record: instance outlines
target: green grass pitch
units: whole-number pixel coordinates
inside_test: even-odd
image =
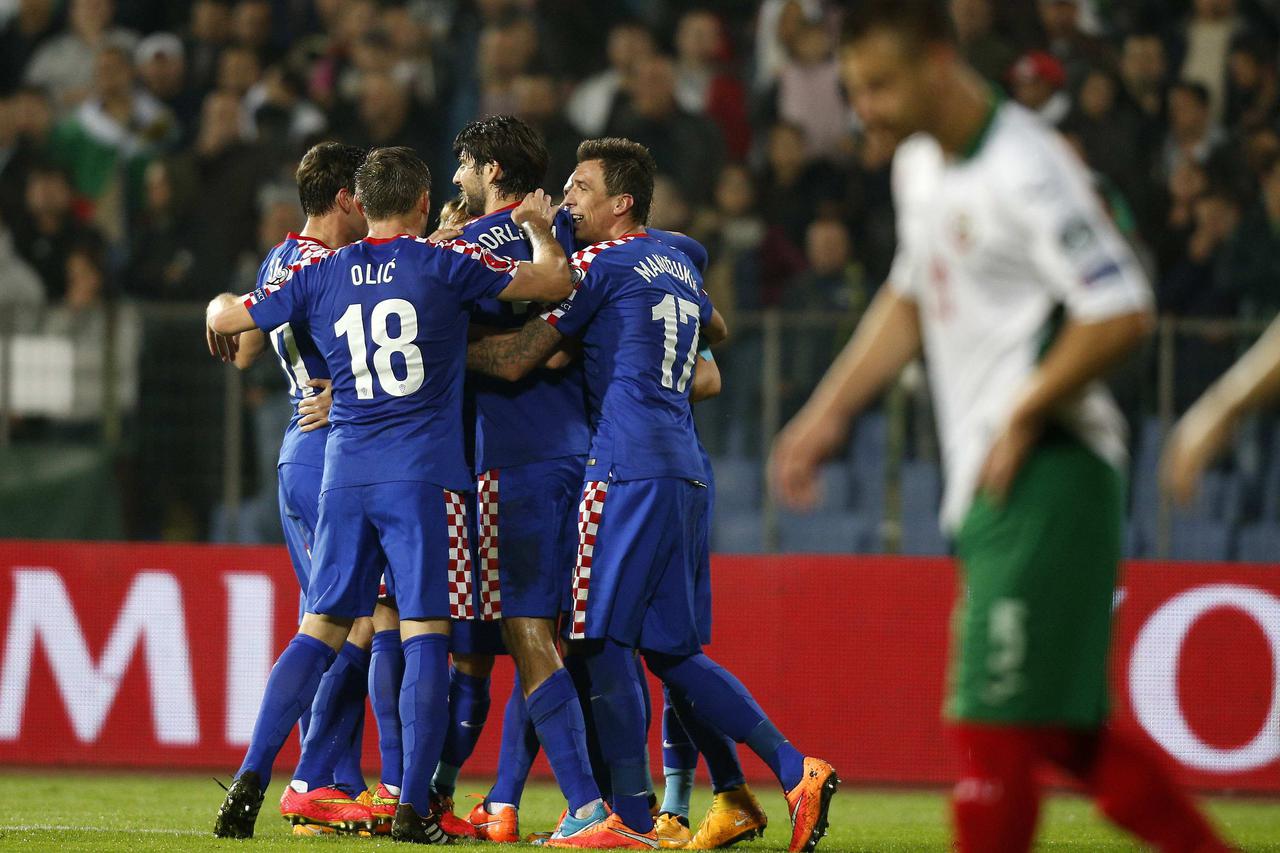
[[[259,819],[255,840],[244,842],[214,840],[209,832],[223,793],[208,776],[49,772],[0,773],[0,849],[35,851],[166,851],[233,850],[251,853],[274,851],[403,850],[407,847],[385,840],[351,838],[293,838],[275,808],[281,782],[274,781]],[[945,796],[939,791],[890,791],[857,789],[846,786],[833,801],[830,832],[819,851],[941,851],[949,849]],[[1043,816],[1038,850],[1124,851],[1141,849],[1097,819],[1089,803],[1073,796],[1052,797]],[[1243,850],[1280,852],[1280,800],[1216,799],[1207,802],[1215,819]],[[522,832],[551,828],[563,804],[553,786],[536,783],[526,792],[522,818]],[[773,821],[764,839],[734,849],[785,851],[789,834],[782,795],[771,789],[758,792]],[[710,797],[704,789],[694,797],[694,819],[706,809]],[[463,779],[459,792],[485,790],[485,781]]]

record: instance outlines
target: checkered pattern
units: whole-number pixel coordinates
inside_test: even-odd
[[[414,238],[418,241],[459,253],[485,265],[496,272],[514,275],[523,262],[495,255],[487,248],[478,244],[458,239],[448,240],[434,243],[424,238]]]
[[[499,469],[493,469],[478,476],[477,481],[478,542],[476,550],[480,599],[480,611],[479,618],[483,621],[492,621],[501,617],[501,599],[499,577],[499,541],[498,537],[499,479]]]
[[[637,235],[629,235],[618,239],[600,242],[586,247],[574,253],[569,260],[574,273],[575,287],[569,296],[556,307],[542,314],[540,318],[554,327],[567,311],[571,309],[574,298],[589,268],[596,257],[608,248],[625,244],[635,239]]]
[[[570,639],[584,639],[586,635],[587,606],[594,550],[608,487],[608,481],[589,481],[585,484],[578,516],[579,544],[576,564],[572,582],[572,621],[570,633]]]
[[[451,618],[458,620],[468,620],[474,618],[474,610],[472,600],[471,563],[467,529],[466,508],[464,498],[460,493],[444,490],[443,494],[445,503],[447,531],[449,543],[448,564],[448,586]]]
[[[243,303],[246,308],[250,308],[267,298],[293,279],[294,275],[303,267],[309,266],[334,254],[334,250],[323,248],[306,249],[298,261],[275,274],[269,281],[245,296]]]

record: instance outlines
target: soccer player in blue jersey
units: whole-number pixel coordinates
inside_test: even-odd
[[[314,708],[303,718],[302,735],[311,732],[314,746],[299,776],[311,781],[302,793],[288,789],[282,811],[297,824],[295,834],[325,831],[368,818],[368,808],[353,798],[365,789],[360,760],[372,630],[369,619],[359,619],[336,660],[323,677]],[[278,462],[280,512],[285,539],[305,605],[327,434],[327,419],[307,412],[316,390],[328,384],[329,371],[305,324],[284,324],[267,332],[253,330],[240,336],[234,364],[245,370],[270,346],[284,371],[295,410],[284,436]],[[259,269],[257,287],[282,278],[289,266],[321,257],[365,234],[367,225],[354,197],[354,173],[365,157],[365,149],[326,141],[313,147],[303,156],[295,175],[306,223],[300,233],[290,233],[267,254]],[[233,294],[223,294],[209,303],[214,314],[237,302]],[[375,619],[395,625],[396,616],[375,611]]]
[[[275,755],[346,639],[354,619],[372,613],[382,565],[399,607],[405,666],[399,703],[404,747],[403,783],[391,835],[395,839],[425,843],[448,841],[430,807],[430,776],[439,760],[447,715],[449,618],[470,616],[470,570],[463,491],[469,487],[461,429],[461,396],[469,309],[478,300],[555,301],[571,291],[566,258],[551,234],[552,207],[541,191],[527,197],[512,217],[534,247],[531,262],[509,261],[464,241],[435,242],[421,238],[429,213],[430,171],[409,148],[372,150],[356,174],[356,198],[369,223],[369,236],[318,261],[296,265],[286,281],[261,288],[211,319],[210,328],[232,352],[239,334],[254,328],[273,329],[285,322],[305,322],[332,375],[334,396],[307,606],[300,629],[273,667],[247,756],[219,811],[214,834],[226,837],[250,837]]]
[[[572,587],[569,639],[582,643],[591,680],[593,717],[610,770],[615,810],[602,825],[585,825],[567,815],[547,846],[657,847],[647,796],[644,709],[634,661],[636,649],[668,688],[714,728],[751,748],[773,769],[787,797],[793,822],[790,850],[812,850],[825,832],[829,802],[839,780],[828,762],[801,754],[785,739],[738,680],[702,653],[694,591],[701,517],[706,512],[704,468],[693,427],[689,392],[700,336],[712,345],[727,335],[722,317],[713,309],[690,258],[645,234],[656,168],[647,149],[626,139],[583,141],[565,199],[579,239],[596,241],[573,256],[577,285],[572,296],[513,335],[493,336],[470,345],[468,367],[514,381],[539,364],[568,337],[581,338],[593,435],[579,511],[579,554]]]

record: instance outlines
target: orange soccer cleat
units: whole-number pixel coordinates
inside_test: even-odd
[[[515,843],[520,841],[517,809],[509,805],[501,808],[496,812],[488,812],[487,803],[482,796],[480,801],[471,812],[467,821],[473,829],[473,837],[497,843]]]
[[[835,770],[829,763],[814,757],[805,757],[802,780],[785,795],[793,827],[792,837],[788,850],[796,853],[813,851],[826,832],[830,800],[838,788],[840,780]]]
[[[689,827],[682,817],[671,813],[663,812],[656,817],[654,824],[654,832],[659,841],[660,847],[664,849],[683,849],[692,837]]]
[[[431,811],[438,817],[442,830],[452,838],[476,839],[478,837],[475,827],[467,820],[460,818],[454,814],[454,802],[452,797],[448,797],[433,793],[430,800]]]
[[[720,849],[742,841],[762,836],[768,823],[767,815],[746,784],[714,795],[712,805],[696,832],[686,845],[686,849]]]
[[[555,848],[618,849],[634,849],[647,850],[660,848],[660,843],[654,829],[642,833],[627,827],[618,815],[600,804],[594,814],[586,819],[579,819],[567,814],[556,832],[546,841],[545,846]]]
[[[392,824],[399,801],[399,796],[390,792],[380,781],[377,786],[361,793],[357,798],[357,802],[363,803],[370,808],[373,824],[373,832],[380,835],[390,834]]]
[[[293,825],[317,825],[342,831],[353,832],[372,829],[373,819],[370,807],[357,801],[340,789],[333,787],[320,788],[305,792],[298,792],[290,785],[285,788],[281,799],[280,808],[282,816]]]

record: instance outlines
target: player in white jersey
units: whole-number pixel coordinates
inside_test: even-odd
[[[1007,103],[960,57],[943,0],[864,0],[849,16],[841,62],[843,77],[857,111],[871,131],[891,133],[899,142],[892,175],[900,241],[887,286],[880,291],[854,336],[804,408],[778,437],[770,467],[774,488],[791,507],[813,505],[818,464],[841,450],[851,419],[923,349],[928,364],[947,477],[942,523],[954,537],[965,586],[957,605],[955,656],[947,714],[962,772],[951,801],[960,851],[1029,850],[1039,809],[1038,766],[1049,762],[1081,781],[1108,817],[1162,850],[1222,850],[1224,846],[1147,747],[1107,726],[1107,671],[1112,597],[1119,558],[1124,501],[1122,421],[1099,378],[1144,338],[1151,324],[1152,297],[1141,270],[1091,191],[1087,170],[1055,132],[1017,104]]]

